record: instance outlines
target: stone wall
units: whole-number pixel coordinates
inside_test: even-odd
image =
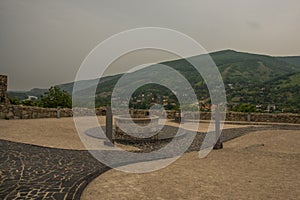
[[[0,118],[3,119],[27,119],[46,118],[56,118],[58,113],[57,114],[57,109],[53,108],[48,108],[32,107],[28,106],[12,105],[0,105]],[[60,109],[59,113],[60,117],[71,117],[72,115],[72,110],[67,108],[65,109]]]
[[[0,104],[0,119],[24,119],[47,118],[57,118],[57,108],[45,108],[24,106],[18,105]],[[268,122],[291,123],[296,123],[300,124],[300,114],[283,113],[279,114],[265,113],[252,113],[248,117],[248,113],[228,112],[226,114],[226,121],[247,121],[250,119],[251,122]],[[60,117],[72,117],[74,112],[76,112],[76,116],[80,115],[85,116],[92,116],[95,112],[98,116],[106,114],[106,109],[103,107],[95,110],[84,108],[76,108],[72,110],[68,108],[60,109]],[[149,115],[149,112],[145,110],[133,110],[133,115],[142,117]],[[211,113],[205,112],[200,112],[200,120],[211,120]],[[166,114],[168,119],[175,119],[176,111],[167,111]],[[184,116],[185,119],[194,119],[193,113],[189,113]],[[153,114],[155,115],[155,111]]]
[[[87,116],[91,116],[95,114],[96,112],[96,115],[105,115],[106,113],[106,109],[104,108],[99,108],[95,110],[84,108],[76,108],[73,110],[69,108],[62,108],[58,110],[59,109],[53,108],[46,108],[36,107],[17,105],[0,105],[0,119],[26,119],[47,118],[54,118],[58,117],[58,112],[60,117],[71,117],[73,116],[73,112],[76,112],[76,115]]]
[[[159,124],[159,118],[158,116],[150,117],[135,118],[133,119],[129,117],[128,118],[124,116],[119,116],[114,118],[115,120],[115,130],[114,139],[117,140],[144,140],[146,135],[144,134],[147,133],[148,135],[147,139],[150,140],[157,140],[158,138],[157,133],[160,129]],[[134,135],[129,135],[125,133],[131,133]]]
[[[242,121],[247,122],[248,120],[252,122],[268,122],[289,123],[295,123],[300,124],[300,114],[284,113],[277,114],[269,113],[250,113],[248,116],[248,113],[232,112],[227,112],[226,115],[226,121]],[[209,112],[201,112],[200,115],[200,120],[210,120],[211,118],[211,113]],[[167,111],[167,118],[170,119],[175,119],[176,111]],[[144,116],[147,114],[145,110],[136,110],[135,109],[134,114],[138,114],[142,116]],[[195,119],[195,117],[193,113],[188,113],[183,117],[186,119]]]
[[[295,123],[300,124],[300,114],[284,113],[277,114],[267,113],[250,113],[250,115],[249,117],[251,122],[269,122],[288,123]],[[226,114],[226,120],[229,121],[247,121],[248,115],[247,113],[240,113],[230,112]]]
[[[243,121],[248,122],[246,121],[255,122],[268,122],[289,123],[296,123],[300,124],[300,114],[284,113],[277,114],[269,113],[253,113],[247,114],[249,113],[231,112],[227,112],[226,115],[226,121]],[[211,118],[211,113],[209,112],[201,112],[200,115],[200,120],[210,120]],[[192,113],[187,113],[184,117],[184,118],[189,119],[193,119],[195,118]],[[170,119],[174,119],[175,118],[175,114],[175,112],[168,113]]]

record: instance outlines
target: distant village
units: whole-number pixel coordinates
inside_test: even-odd
[[[176,98],[165,95],[154,94],[150,92],[148,93],[144,93],[138,94],[131,98],[129,104],[130,108],[141,109],[148,109],[152,106],[158,104],[162,105],[167,110],[179,110],[180,107]],[[278,112],[284,112],[284,109],[278,110],[275,104],[267,104],[265,105],[261,104],[253,105],[245,103],[244,104],[240,104],[237,97],[235,100],[227,104],[227,108],[229,111],[244,112],[265,112],[269,113]],[[7,103],[28,105],[31,106],[33,102],[37,101],[40,97],[29,95],[28,94],[27,99],[17,100],[19,102],[13,102],[17,99],[9,99],[7,95],[7,76],[0,75],[0,103]],[[197,105],[200,109],[200,111],[209,112],[211,111],[213,106],[209,102],[209,98],[192,103],[191,105],[181,105],[186,106],[190,109],[197,109]],[[262,87],[261,91],[265,90]]]

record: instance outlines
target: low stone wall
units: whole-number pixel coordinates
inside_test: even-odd
[[[136,117],[144,117],[149,115],[149,111],[148,110],[144,110],[137,109],[129,111],[131,114],[132,115]],[[172,110],[167,110],[166,113],[167,116],[163,116],[166,117],[168,119],[174,119],[175,117],[175,115],[176,111]],[[159,112],[155,112],[153,109],[152,114],[154,115],[161,116],[161,113]]]
[[[291,123],[300,124],[300,114],[284,113],[277,114],[267,113],[250,113],[250,115],[249,117],[251,122],[270,122],[287,123]],[[226,115],[226,120],[229,121],[247,121],[248,115],[247,113],[228,113],[228,115]]]
[[[269,113],[249,113],[231,112],[227,112],[226,115],[226,121],[237,121],[264,122],[270,122],[287,123],[291,123],[300,124],[300,114],[284,113],[277,114]],[[200,120],[210,120],[211,118],[211,113],[207,112],[201,112],[200,115]],[[190,119],[194,119],[194,116],[190,116],[187,113],[184,117],[187,119],[192,118]]]
[[[82,108],[73,108],[73,112],[74,116],[92,116],[96,114],[98,116],[105,116],[106,114],[106,109],[105,107],[101,107],[101,108],[94,109]]]
[[[53,108],[45,108],[28,106],[16,105],[0,105],[0,119],[27,119],[48,118],[54,118],[58,117],[58,115],[61,117],[71,117],[73,116],[73,112],[76,112],[76,116],[91,116],[95,114],[96,112],[96,115],[105,115],[106,113],[106,109],[104,108],[97,108],[96,110],[85,108],[74,108],[76,109],[64,108],[59,109]]]
[[[284,113],[277,114],[269,113],[249,113],[231,112],[227,112],[226,115],[226,121],[237,121],[264,122],[268,122],[289,123],[295,123],[300,124],[300,114]],[[211,118],[211,113],[209,112],[201,112],[200,115],[200,120],[210,120]],[[192,113],[189,113],[185,114],[184,118],[189,119],[195,119],[195,115],[194,117]],[[172,119],[175,118],[175,114],[172,118],[171,116]]]
[[[0,118],[3,119],[27,119],[46,118],[56,118],[58,113],[56,108],[49,108],[33,107],[29,106],[11,105],[0,105]],[[64,108],[59,110],[60,117],[71,117],[72,115],[72,110],[67,108]]]
[[[114,139],[119,140],[144,140],[145,135],[146,136],[148,140],[157,140],[158,138],[157,133],[159,130],[159,117],[157,116],[145,117],[145,116],[141,118],[133,118],[125,116],[118,116],[114,118],[115,120],[115,130]],[[125,133],[130,133],[134,135],[129,135]]]
[[[48,118],[57,118],[57,108],[45,108],[35,107],[16,105],[0,105],[0,119],[25,119]],[[228,112],[226,114],[226,121],[246,121],[257,122],[267,122],[290,123],[295,123],[300,124],[300,114],[282,113],[278,114],[266,113],[251,113],[248,117],[248,113]],[[97,108],[96,110],[84,108],[77,108],[73,109],[65,108],[60,109],[60,117],[72,117],[74,112],[76,112],[76,116],[80,115],[85,116],[91,116],[95,113],[100,116],[106,114],[105,106],[101,108]],[[133,110],[133,115],[142,117],[150,114],[147,110]],[[211,113],[207,112],[200,112],[200,120],[211,120]],[[166,111],[167,119],[175,119],[176,111]],[[186,119],[194,119],[193,113],[188,113],[183,117]],[[159,115],[154,112],[152,113],[157,115]]]

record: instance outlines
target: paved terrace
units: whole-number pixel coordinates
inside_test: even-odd
[[[77,150],[59,149],[8,141],[6,140],[0,140],[0,199],[78,199],[79,200],[85,186],[95,178],[110,169],[96,160],[85,150]],[[299,126],[287,125],[262,125],[258,126],[253,126],[238,128],[224,129],[222,135],[221,140],[224,142],[251,132],[263,130],[299,130]],[[140,145],[134,145],[143,152],[157,149],[165,145],[163,142],[161,143],[151,143]],[[205,134],[199,131],[188,151],[198,151]],[[183,142],[182,138],[177,138]]]

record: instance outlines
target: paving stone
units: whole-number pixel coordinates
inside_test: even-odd
[[[79,188],[79,190],[75,190],[71,187],[75,185],[81,185],[80,183],[89,177],[91,173],[98,172],[98,175],[108,167],[100,163],[91,156],[88,151],[66,150],[43,147],[0,140],[0,172],[1,176],[0,183],[0,199],[39,199],[63,199],[64,196],[73,191],[82,192],[83,188]],[[63,164],[60,167],[58,164],[59,162]]]

